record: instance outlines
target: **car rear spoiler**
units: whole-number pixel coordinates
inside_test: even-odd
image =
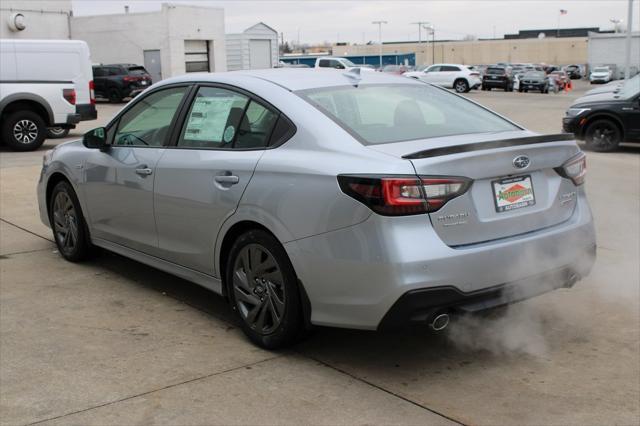
[[[418,159],[434,157],[468,152],[506,147],[545,143],[574,140],[575,136],[572,134],[561,133],[563,134],[556,134],[533,136],[473,143],[428,149],[405,155],[401,158],[408,159]]]

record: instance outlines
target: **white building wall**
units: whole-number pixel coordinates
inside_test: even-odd
[[[69,32],[69,21],[72,9],[72,4],[71,0],[0,0],[0,38],[19,39],[67,39],[71,38]],[[21,31],[11,31],[8,22],[11,15],[18,12],[24,16],[24,20],[26,28]]]
[[[617,73],[616,79],[624,76],[626,45],[626,34],[604,34],[590,33],[588,47],[588,63],[591,68],[600,65],[616,65]],[[631,66],[640,69],[640,32],[632,33],[631,46]]]
[[[72,34],[75,39],[85,40],[89,44],[93,61],[99,63],[129,63],[144,64],[144,50],[160,50],[162,77],[166,78],[185,73],[184,40],[206,40],[210,42],[210,63],[211,71],[226,71],[226,59],[224,29],[224,11],[220,9],[191,6],[179,6],[163,4],[161,12],[137,13],[75,17],[71,19]]]
[[[272,66],[277,66],[279,59],[278,35],[276,31],[263,23],[259,23],[238,34],[229,34],[226,36],[227,44],[227,67],[229,71],[237,70],[250,69],[250,40],[271,40],[271,60]]]

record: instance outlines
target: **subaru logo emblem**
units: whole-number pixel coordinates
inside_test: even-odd
[[[530,164],[530,160],[528,156],[524,155],[522,155],[513,159],[513,166],[518,169],[523,169],[527,168]]]

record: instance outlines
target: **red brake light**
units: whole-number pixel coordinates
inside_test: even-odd
[[[63,97],[66,101],[72,105],[76,105],[76,93],[75,89],[63,89]]]
[[[377,176],[354,176],[340,175],[337,180],[343,192],[366,205],[376,213],[387,216],[393,216],[429,213],[438,210],[448,201],[466,192],[471,184],[471,179],[456,177],[439,177]]]
[[[92,80],[90,81],[89,82],[90,100],[91,105],[96,103],[95,96],[95,90],[94,81]]]

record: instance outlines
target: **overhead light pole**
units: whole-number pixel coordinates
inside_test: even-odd
[[[421,45],[422,41],[421,34],[423,26],[426,28],[426,25],[430,24],[428,23],[430,22],[420,21],[418,22],[411,23],[411,25],[418,25],[419,32],[418,43],[418,49],[421,49]],[[416,62],[416,66],[418,65]]]
[[[424,26],[424,28],[430,32],[432,36],[432,65],[435,64],[435,28],[433,24],[429,24]]]
[[[382,67],[382,24],[386,24],[389,22],[380,20],[381,21],[373,21],[372,24],[377,25],[378,25],[379,39],[379,56],[380,70]]]

